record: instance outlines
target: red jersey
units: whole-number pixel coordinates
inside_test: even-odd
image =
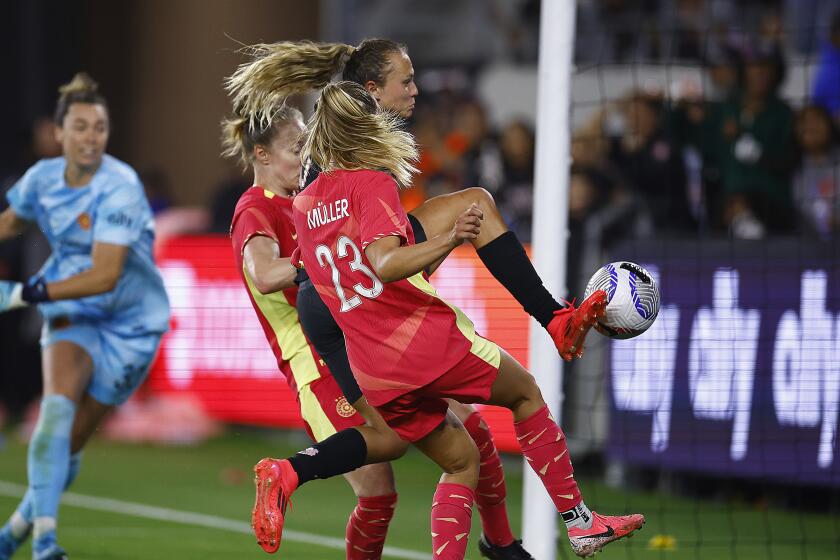
[[[474,335],[474,325],[461,311],[441,300],[420,272],[411,278],[383,284],[373,271],[364,251],[368,244],[386,236],[398,236],[403,244],[414,244],[413,234],[405,211],[400,204],[397,186],[391,175],[378,171],[338,171],[323,174],[294,199],[294,218],[302,259],[311,280],[344,333],[349,360],[358,383],[370,403],[378,406],[432,382],[460,361],[470,349]]]
[[[292,200],[275,194],[258,186],[253,186],[244,192],[237,203],[231,226],[231,237],[237,269],[246,287],[252,304],[276,359],[280,370],[285,376],[289,384],[296,392],[304,386],[322,377],[328,377],[330,373],[307,339],[300,324],[296,307],[297,287],[288,288],[271,294],[260,294],[244,267],[243,253],[246,243],[255,236],[266,236],[278,244],[281,257],[289,257],[297,246],[295,232],[292,220]]]

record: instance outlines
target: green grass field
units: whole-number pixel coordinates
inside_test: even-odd
[[[124,559],[233,559],[266,558],[247,529],[252,498],[251,465],[264,455],[284,456],[296,450],[304,440],[232,430],[227,435],[196,447],[166,448],[94,441],[86,451],[81,474],[61,508],[59,540],[75,560]],[[834,517],[772,510],[756,511],[740,505],[697,501],[660,494],[617,491],[591,479],[580,482],[589,506],[610,513],[641,511],[647,515],[648,525],[633,539],[611,545],[599,558],[608,559],[803,559],[840,559],[840,521]],[[343,559],[343,551],[320,543],[326,538],[341,543],[347,516],[354,504],[352,493],[342,479],[310,482],[295,495],[279,557],[289,560]],[[419,558],[430,549],[428,510],[438,475],[434,466],[416,452],[395,463],[400,499],[387,544],[404,552],[384,558]],[[12,495],[26,482],[25,446],[9,435],[0,457],[0,515],[4,520],[18,501]],[[521,469],[519,459],[506,460],[510,514],[518,533],[521,516]],[[649,550],[650,539],[658,534],[674,537],[676,550]],[[467,558],[479,559],[475,543],[479,529],[477,512]],[[567,543],[560,542],[558,558],[573,558]],[[29,546],[19,552],[19,558],[29,558]],[[181,522],[160,520],[175,515]],[[201,514],[192,520],[186,513]],[[313,536],[315,542],[300,542]]]

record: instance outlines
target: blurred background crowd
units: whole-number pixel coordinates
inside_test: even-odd
[[[409,210],[427,198],[477,184],[491,191],[511,228],[526,243],[530,238],[534,172],[536,69],[540,1],[431,0],[424,2],[357,0],[325,0],[305,9],[292,2],[258,2],[248,11],[231,2],[169,4],[156,1],[127,3],[119,11],[102,1],[68,2],[59,7],[45,1],[13,3],[2,28],[10,70],[15,85],[2,91],[6,126],[0,136],[0,191],[4,192],[37,159],[59,155],[50,115],[56,87],[78,70],[89,70],[110,100],[114,129],[110,152],[134,165],[141,174],[163,238],[178,233],[227,232],[235,202],[250,180],[229,163],[219,161],[216,127],[226,108],[220,80],[241,60],[230,37],[245,42],[306,38],[355,43],[367,36],[383,36],[405,42],[414,61],[420,95],[410,126],[423,151],[416,186],[402,195]],[[583,291],[578,277],[589,275],[587,256],[620,239],[661,235],[718,237],[757,240],[780,235],[830,241],[840,232],[840,0],[579,0],[572,99],[572,165],[569,193],[570,241],[569,291],[573,295]],[[0,314],[0,356],[10,357],[0,376],[0,398],[14,416],[38,392],[37,314]],[[17,241],[0,245],[0,278],[22,279],[35,271],[49,249],[35,231]],[[185,29],[183,36],[159,40],[142,34],[139,25]],[[203,82],[191,77],[192,65],[185,55],[212,61],[214,71]],[[183,94],[178,81],[182,73],[192,89]],[[200,113],[201,125],[189,114]],[[187,29],[206,26],[201,33]]]

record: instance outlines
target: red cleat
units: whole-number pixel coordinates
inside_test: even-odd
[[[257,538],[258,544],[268,553],[274,553],[279,549],[284,522],[285,512],[291,495],[298,486],[298,477],[288,460],[281,460],[269,458],[264,458],[254,467],[256,492],[255,504],[252,513],[252,528]]]
[[[573,303],[566,302],[568,307],[555,311],[554,317],[547,327],[548,331],[552,338],[562,358],[567,361],[571,361],[575,357],[580,358],[583,353],[583,346],[587,333],[596,323],[598,318],[604,316],[607,303],[607,293],[602,290],[597,290],[584,300],[579,307],[575,308]]]
[[[576,555],[580,557],[589,557],[602,550],[603,547],[612,542],[631,535],[645,524],[645,517],[640,514],[633,514],[625,516],[603,516],[592,511],[593,520],[592,525],[589,529],[571,528],[568,531],[571,546]]]

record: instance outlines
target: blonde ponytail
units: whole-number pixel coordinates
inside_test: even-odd
[[[299,42],[281,42],[269,44],[258,44],[242,49],[255,59],[240,65],[233,75],[226,79],[225,87],[231,97],[235,113],[256,115],[263,125],[271,121],[271,110],[292,94],[305,93],[325,86],[334,74],[342,70],[347,59],[354,51],[354,46],[338,43],[318,43],[303,41]]]

